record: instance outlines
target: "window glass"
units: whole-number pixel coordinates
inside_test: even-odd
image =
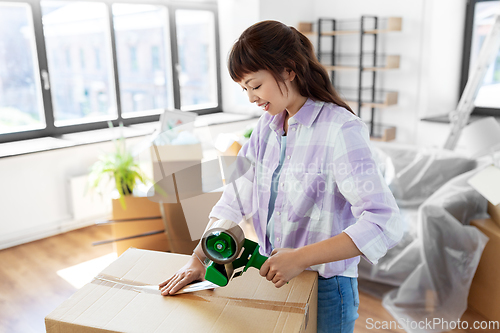
[[[214,15],[211,11],[195,10],[176,10],[176,24],[178,51],[179,63],[177,67],[179,79],[181,98],[181,110],[190,110],[217,107],[217,88],[215,40],[215,30]]]
[[[117,113],[110,42],[108,12],[105,3],[89,2],[41,1],[42,17],[50,77],[53,109],[55,121],[55,126],[62,126],[90,122],[109,120],[117,118]]]
[[[500,5],[500,1],[484,1],[475,3],[473,31],[471,47],[471,54],[469,68],[469,77],[472,73],[482,45],[486,37],[494,24],[495,16],[499,9]],[[490,65],[477,96],[475,102],[475,106],[491,108],[500,108],[500,77],[500,49],[495,59]]]
[[[31,9],[27,4],[13,3],[0,3],[0,134],[44,128],[45,124],[38,63],[34,34]]]
[[[151,5],[125,4],[114,4],[112,7],[116,44],[122,117],[133,117],[150,114],[159,114],[166,108],[173,108],[171,69],[168,24],[168,13],[166,7]]]

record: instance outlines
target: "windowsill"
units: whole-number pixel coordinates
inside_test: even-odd
[[[117,127],[110,129],[103,129],[66,134],[59,137],[48,137],[18,141],[0,144],[0,158],[10,157],[72,147],[110,141],[120,137],[120,131]],[[259,117],[254,115],[239,114],[223,112],[197,116],[194,125],[196,127],[210,126],[253,119]],[[158,122],[150,122],[123,127],[123,136],[126,138],[145,136],[152,134],[158,126]]]
[[[427,117],[420,119],[422,121],[438,123],[450,124],[450,122],[448,114],[443,115],[428,117]],[[467,124],[469,124],[475,121],[489,116],[490,115],[472,114],[470,116]],[[498,120],[499,120],[500,116],[493,116]]]

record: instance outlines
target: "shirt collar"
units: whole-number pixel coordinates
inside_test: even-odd
[[[319,101],[315,101],[309,98],[308,98],[304,105],[299,110],[294,116],[289,118],[288,122],[289,126],[295,123],[299,123],[307,127],[311,126],[319,114],[325,102]],[[272,121],[269,125],[272,130],[275,131],[283,128],[285,114],[286,110],[273,117]]]

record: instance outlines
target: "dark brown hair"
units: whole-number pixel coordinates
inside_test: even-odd
[[[294,28],[277,21],[267,20],[255,24],[246,29],[235,43],[229,55],[228,62],[228,67],[231,78],[236,82],[240,82],[246,74],[262,70],[270,71],[277,83],[285,81],[281,75],[286,70],[292,70],[296,73],[295,81],[300,95],[319,101],[330,102],[345,108],[354,114],[350,107],[340,97],[333,87],[325,68],[318,62],[312,45],[308,38]]]

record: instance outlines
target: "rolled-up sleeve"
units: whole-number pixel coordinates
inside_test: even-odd
[[[239,223],[243,217],[248,218],[252,216],[256,210],[254,203],[254,199],[253,187],[255,171],[255,165],[258,148],[258,135],[259,121],[250,138],[241,148],[236,158],[223,158],[222,163],[230,164],[223,167],[226,184],[222,195],[220,199],[210,212],[209,218],[214,217],[221,219],[227,219]]]
[[[334,145],[333,163],[335,180],[340,192],[351,205],[351,210],[356,222],[343,230],[353,241],[362,254],[370,263],[375,264],[386,254],[387,250],[393,247],[401,240],[403,233],[403,227],[399,210],[394,197],[382,176],[375,162],[371,148],[368,129],[365,123],[359,119],[354,119],[343,124],[336,138]]]

